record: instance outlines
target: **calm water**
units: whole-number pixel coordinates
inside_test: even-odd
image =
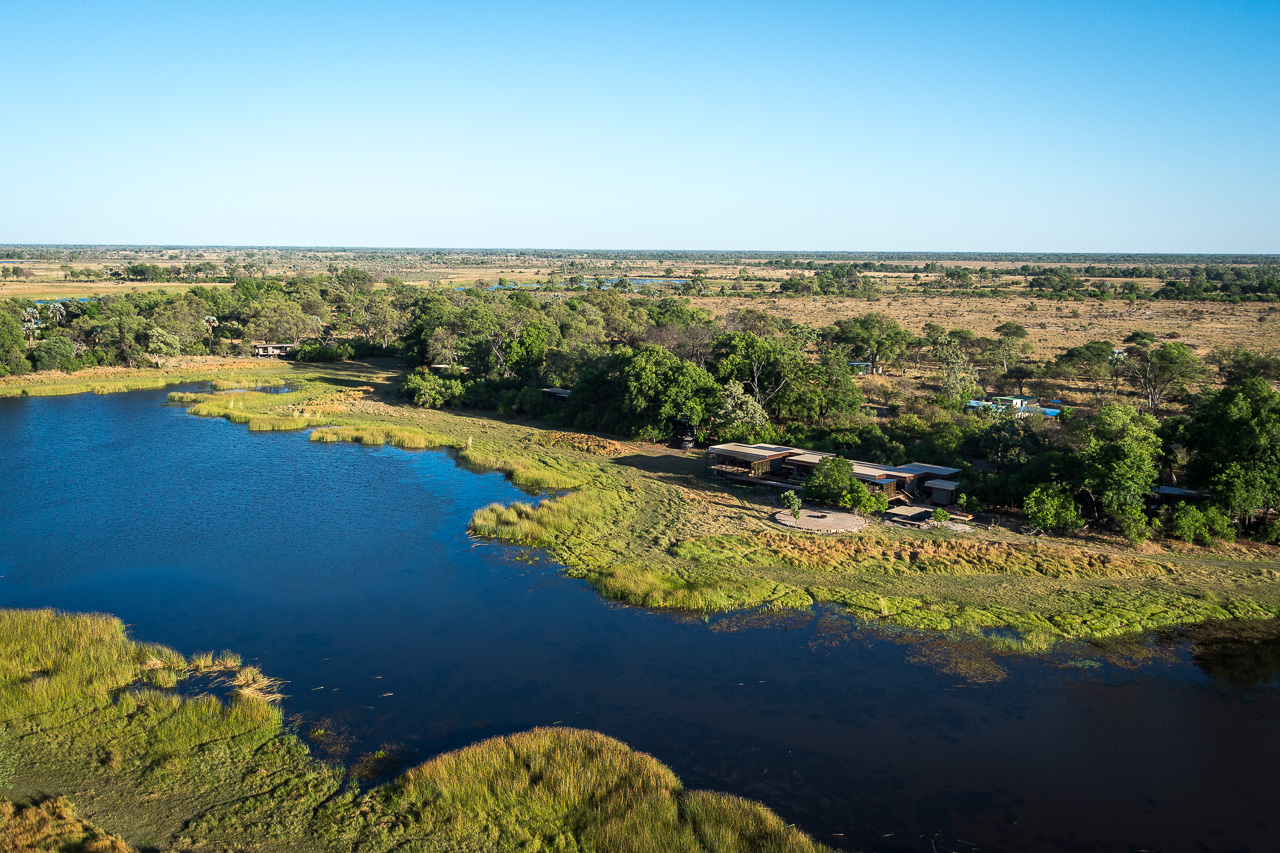
[[[743,619],[685,619],[612,605],[527,551],[468,539],[465,522],[478,505],[524,497],[499,475],[463,472],[444,453],[310,443],[305,434],[254,434],[224,421],[195,418],[165,402],[165,392],[0,401],[0,605],[106,611],[121,616],[136,637],[191,651],[230,648],[287,682],[285,711],[349,736],[348,761],[384,743],[404,744],[416,761],[485,737],[555,723],[599,730],[657,756],[692,786],[725,790],[761,800],[824,841],[863,850],[1280,851],[1280,654],[1274,641],[1216,645],[1198,663],[1178,644],[1148,646],[1154,658],[1138,667],[1111,664],[1087,647],[1049,661],[1001,661],[1009,676],[997,683],[974,684],[918,661],[947,651],[878,635],[829,610],[762,627]]]

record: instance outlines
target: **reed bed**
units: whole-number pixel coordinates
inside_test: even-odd
[[[320,442],[351,442],[369,445],[381,445],[386,444],[407,449],[425,449],[458,446],[457,440],[441,435],[411,428],[375,426],[330,426],[314,430],[310,436],[310,440]]]
[[[536,503],[517,502],[509,505],[494,503],[480,509],[473,515],[468,528],[473,535],[495,538],[516,543],[543,547],[565,542],[584,529],[593,529],[607,520],[615,503],[608,493],[600,493],[593,490],[573,492]]]
[[[242,389],[249,389],[263,387],[283,387],[288,384],[284,378],[269,376],[249,376],[236,378],[215,378],[210,381],[211,388],[215,391],[222,391]]]
[[[1010,575],[1036,575],[1052,578],[1117,578],[1152,577],[1170,573],[1171,567],[1144,559],[1097,553],[1065,546],[1019,546],[968,539],[920,540],[897,540],[875,535],[825,539],[776,533],[753,536],[721,535],[682,542],[672,547],[673,554],[685,559],[728,566],[762,565],[847,573],[872,572],[887,574],[917,573],[957,575],[1001,574]]]
[[[458,458],[467,465],[477,469],[500,471],[509,476],[515,485],[534,490],[559,491],[580,488],[592,478],[596,471],[577,461],[554,453],[538,452],[528,454],[514,449],[500,450],[473,446],[459,451]]]
[[[119,620],[102,615],[0,610],[0,733],[11,735],[24,785],[40,790],[90,791],[97,812],[123,831],[127,840],[145,849],[256,849],[378,853],[409,849],[452,850],[472,849],[702,851],[710,838],[725,851],[817,851],[822,849],[757,803],[707,794],[687,795],[673,773],[654,759],[600,734],[566,729],[543,729],[496,739],[438,757],[373,791],[342,790],[342,769],[313,759],[299,740],[284,730],[281,710],[270,701],[279,684],[231,654],[196,653],[188,660],[166,647],[129,641]],[[40,819],[41,835],[10,806],[0,803],[0,850],[9,838],[22,837],[31,849],[44,849],[58,838],[82,831],[85,838],[108,838],[74,822],[70,804],[60,803]],[[208,670],[235,666],[226,679],[237,690],[228,703],[210,695],[190,697],[145,683],[145,673]],[[124,847],[110,846],[57,848],[120,853]]]
[[[785,823],[762,805],[738,798],[704,792],[686,793],[676,775],[656,760],[600,733],[563,728],[541,728],[492,739],[438,757],[407,772],[384,793],[354,804],[362,811],[362,837],[377,845],[413,846],[415,840],[445,836],[457,850],[491,846],[498,837],[513,849],[629,851],[700,853],[705,850],[813,853],[827,849]],[[419,827],[408,827],[387,818],[404,814],[416,815]]]

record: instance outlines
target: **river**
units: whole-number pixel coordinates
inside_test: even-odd
[[[1041,659],[976,659],[963,646],[877,631],[830,609],[769,619],[656,614],[607,602],[536,552],[470,539],[465,523],[479,505],[526,497],[500,475],[465,472],[442,452],[309,442],[305,433],[254,433],[225,421],[192,417],[157,391],[0,400],[0,606],[113,612],[139,640],[162,642],[184,653],[231,648],[272,676],[286,679],[284,708],[303,733],[323,728],[315,748],[349,761],[387,744],[413,762],[494,735],[555,723],[603,731],[667,763],[690,788],[714,788],[760,800],[825,843],[867,851],[1271,851],[1280,849],[1280,646],[1274,638],[1200,643],[1197,656],[1179,636],[1147,639],[1116,651],[1082,646]]]

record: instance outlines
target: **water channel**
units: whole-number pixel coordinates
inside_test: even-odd
[[[124,619],[136,639],[164,643],[186,653],[229,648],[287,683],[284,707],[304,734],[319,723],[342,737],[323,745],[350,761],[385,744],[396,744],[412,762],[497,734],[551,724],[590,728],[618,738],[670,765],[688,787],[724,790],[762,801],[827,844],[867,851],[1268,851],[1280,849],[1280,645],[1275,639],[1220,640],[1191,649],[1176,636],[1129,644],[1125,654],[1085,646],[1040,659],[999,658],[1003,676],[966,677],[964,651],[919,637],[893,636],[828,609],[770,620],[738,616],[702,618],[648,612],[607,602],[534,552],[468,538],[465,523],[477,506],[526,497],[500,475],[465,472],[444,453],[309,442],[303,433],[254,433],[225,421],[192,417],[157,390],[123,394],[0,400],[0,606],[111,612]]]

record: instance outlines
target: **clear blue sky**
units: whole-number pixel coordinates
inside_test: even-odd
[[[0,242],[993,251],[1280,252],[1280,2],[782,2],[564,3],[536,2],[65,2],[8,0],[1,13]]]

